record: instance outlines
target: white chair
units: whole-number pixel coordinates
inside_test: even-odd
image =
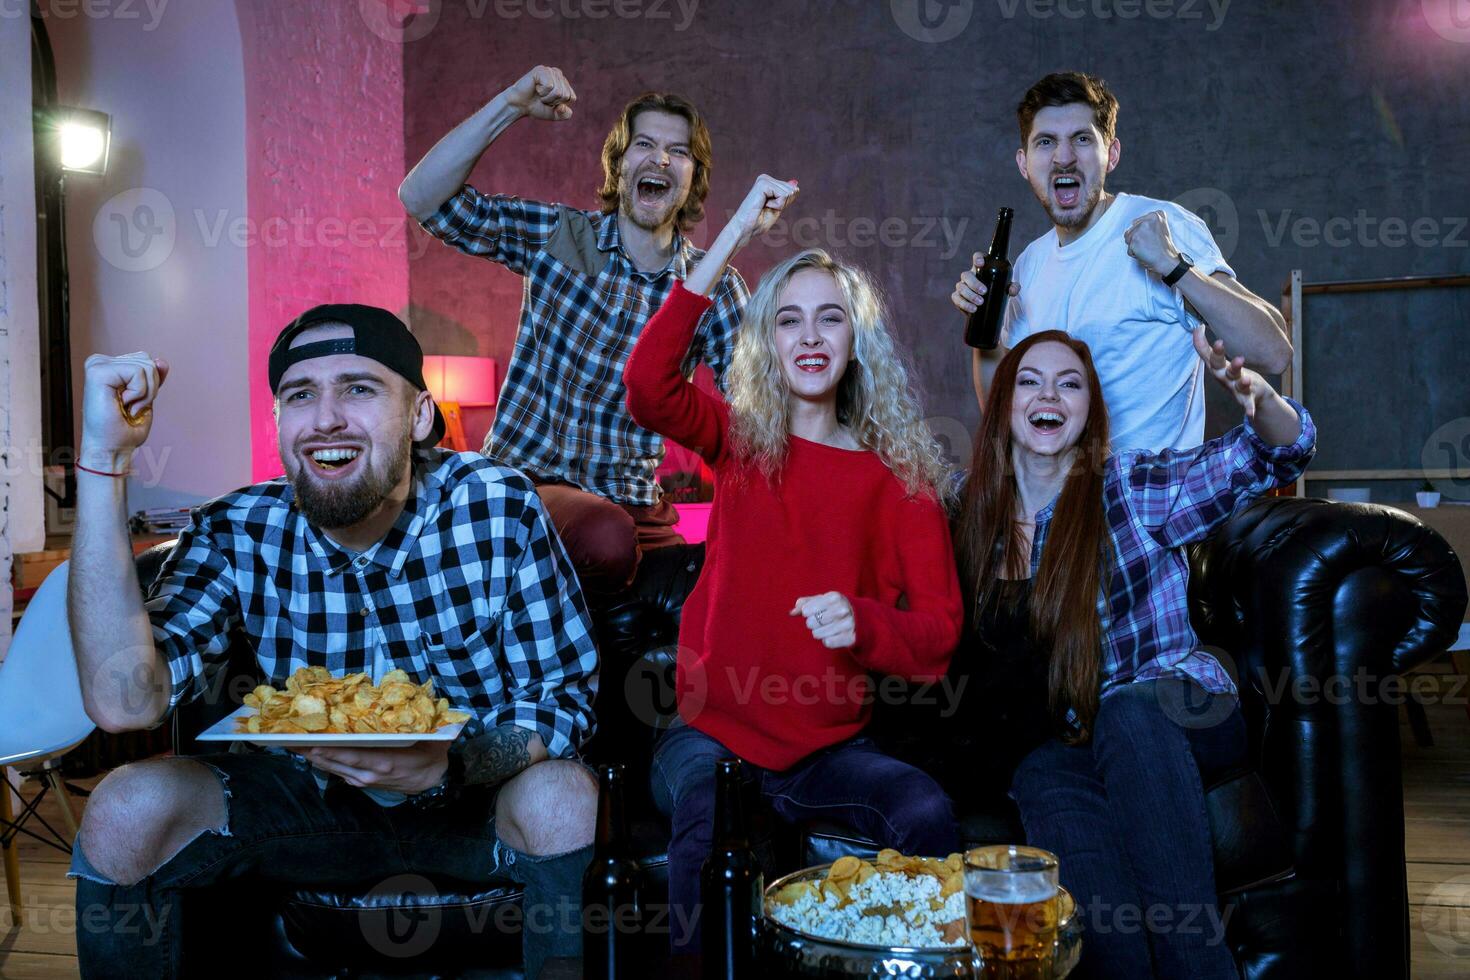
[[[59,767],[61,757],[90,736],[95,726],[83,707],[66,611],[66,598],[69,563],[63,563],[46,577],[28,605],[0,668],[0,843],[3,847],[5,874],[14,923],[21,924],[21,907],[16,839],[21,832],[69,854],[78,826]],[[6,778],[6,769],[19,769],[41,778],[39,793],[12,816],[10,786]],[[64,837],[36,812],[48,790],[54,790],[71,837]],[[41,824],[54,840],[49,840],[25,826],[31,819]]]

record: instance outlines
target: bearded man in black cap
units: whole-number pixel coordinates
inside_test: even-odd
[[[258,750],[145,761],[116,769],[93,791],[74,850],[82,976],[181,976],[180,892],[242,878],[294,886],[353,884],[406,872],[524,883],[526,976],[535,978],[547,956],[576,954],[580,941],[575,909],[595,823],[596,786],[575,755],[591,728],[596,657],[579,583],[529,480],[480,456],[433,449],[444,424],[422,378],[422,350],[399,319],[375,307],[340,305],[314,308],[286,327],[270,352],[269,367],[285,478],[255,485],[201,505],[143,600],[127,533],[125,481],[132,454],[148,437],[152,407],[168,367],[146,354],[87,359],[78,477],[78,513],[69,581],[69,617],[84,705],[95,722],[110,733],[157,727],[175,706],[200,695],[236,636],[253,645],[264,681],[279,689],[300,666],[323,666],[336,675],[401,669],[471,716],[454,743],[421,741],[407,748],[308,748],[295,752]]]

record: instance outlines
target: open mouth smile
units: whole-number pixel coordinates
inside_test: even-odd
[[[1035,429],[1046,434],[1051,434],[1060,430],[1066,422],[1066,416],[1057,411],[1048,409],[1031,412],[1027,417],[1028,423]]]
[[[305,455],[311,462],[313,470],[319,474],[328,475],[334,478],[338,478],[355,469],[363,451],[357,447],[321,447],[305,451]]]
[[[648,207],[656,207],[666,202],[671,195],[673,183],[668,177],[658,174],[647,174],[639,178],[635,186],[635,196],[639,204]]]

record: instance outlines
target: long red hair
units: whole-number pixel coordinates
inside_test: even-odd
[[[1049,649],[1049,705],[1059,722],[1071,708],[1081,727],[1076,742],[1087,740],[1098,709],[1101,655],[1101,629],[1097,606],[1109,541],[1103,503],[1103,475],[1109,448],[1109,420],[1097,373],[1087,344],[1059,330],[1036,332],[1016,345],[999,363],[990,386],[956,525],[955,542],[961,580],[972,617],[977,616],[1000,579],[1030,577],[1030,555],[1017,520],[1018,490],[1012,460],[1011,413],[1018,369],[1027,351],[1040,343],[1055,342],[1069,347],[1081,361],[1090,393],[1090,411],[1077,445],[1077,454],[1056,503],[1031,595],[1030,619],[1033,638],[1039,649]]]

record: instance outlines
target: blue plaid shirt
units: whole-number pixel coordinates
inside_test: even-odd
[[[518,331],[493,424],[482,452],[537,478],[562,481],[622,503],[647,506],[660,500],[655,472],[663,455],[662,437],[633,423],[625,408],[624,365],[645,323],[704,253],[678,235],[669,265],[654,274],[638,271],[622,248],[616,216],[505,196],[486,196],[467,185],[421,225],[426,231],[462,252],[491,259],[526,279]],[[748,293],[742,277],[730,268],[715,289],[712,307],[702,318],[685,366],[687,375],[701,359],[710,365],[721,388]]]
[[[1187,598],[1189,563],[1183,546],[1201,540],[1269,490],[1298,479],[1315,453],[1316,431],[1311,417],[1300,404],[1287,399],[1302,419],[1302,432],[1293,444],[1273,447],[1262,440],[1248,421],[1220,437],[1190,450],[1126,451],[1109,457],[1104,483],[1104,506],[1113,552],[1110,576],[1104,573],[1106,594],[1098,597],[1103,643],[1101,697],[1105,697],[1121,685],[1183,674],[1211,693],[1237,693],[1232,679],[1215,657],[1202,649],[1190,622]],[[1056,501],[1038,512],[1031,559],[1033,580],[1037,572]]]
[[[169,664],[172,681],[171,707],[199,695],[239,630],[251,641],[268,684],[278,687],[299,667],[321,665],[338,675],[367,670],[376,682],[387,669],[402,668],[417,682],[432,678],[436,693],[471,715],[462,739],[508,723],[539,732],[552,758],[569,757],[591,732],[597,661],[586,604],[562,544],[550,529],[538,495],[525,477],[474,454],[435,450],[416,452],[413,491],[398,519],[382,540],[359,555],[343,549],[310,525],[293,504],[293,489],[284,479],[258,484],[201,505],[161,570],[147,601],[156,647]]]

